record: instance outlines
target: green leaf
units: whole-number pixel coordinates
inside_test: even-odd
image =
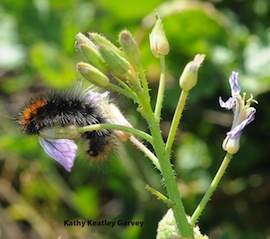
[[[58,88],[65,88],[73,84],[76,77],[74,63],[68,57],[52,46],[44,43],[36,43],[30,50],[30,56],[31,62],[36,70],[43,80],[47,82],[50,86]]]
[[[96,188],[95,188],[88,186],[84,186],[76,189],[75,193],[74,191],[73,201],[75,209],[83,216],[87,218],[93,218],[97,217],[98,213],[98,207],[99,209],[98,202],[98,194]]]

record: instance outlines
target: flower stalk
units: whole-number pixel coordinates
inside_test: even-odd
[[[165,58],[166,57],[162,56],[160,58],[160,66],[161,70],[160,77],[158,93],[156,102],[155,111],[155,117],[157,121],[160,121],[160,118],[162,106],[164,96],[165,86],[165,75],[166,69]]]
[[[105,129],[119,130],[122,131],[130,133],[144,139],[150,143],[152,143],[152,136],[140,130],[136,129],[132,127],[123,126],[123,125],[105,123],[103,124],[95,124],[82,127],[80,127],[77,129],[79,133],[83,133],[87,132],[100,130]]]
[[[178,230],[181,235],[187,238],[193,238],[193,233],[192,229],[187,220],[185,210],[177,184],[176,178],[172,166],[170,162],[170,155],[166,152],[165,145],[164,141],[163,141],[160,129],[159,122],[156,118],[150,104],[150,99],[146,99],[143,93],[139,98],[142,108],[142,112],[147,121],[149,125],[152,137],[152,143],[159,162],[162,174],[167,191],[168,197],[172,202],[174,206],[172,208],[175,218]]]
[[[182,90],[181,94],[179,98],[178,102],[173,119],[171,125],[167,140],[166,145],[166,152],[170,154],[171,150],[173,143],[174,142],[178,126],[179,126],[182,115],[185,105],[187,97],[189,93],[189,91]]]
[[[232,155],[228,153],[227,153],[224,158],[215,176],[208,189],[201,200],[193,214],[191,218],[191,224],[194,226],[200,216],[204,210],[208,202],[215,191],[221,180],[232,158]]]

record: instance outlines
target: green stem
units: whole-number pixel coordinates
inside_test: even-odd
[[[152,187],[146,184],[145,187],[145,189],[149,192],[159,200],[161,200],[163,202],[170,208],[174,206],[171,200],[169,199],[164,195],[163,194]]]
[[[193,231],[187,220],[185,211],[178,188],[176,178],[171,164],[169,155],[165,149],[165,144],[162,137],[159,125],[159,120],[156,119],[154,114],[151,108],[150,100],[142,96],[139,96],[140,104],[142,107],[144,115],[148,122],[152,136],[153,143],[152,144],[160,164],[161,171],[163,176],[167,191],[168,197],[174,205],[172,208],[178,229],[181,235],[187,238],[193,238]]]
[[[160,171],[161,171],[158,159],[157,158],[147,147],[136,138],[134,136],[130,136],[129,140],[141,151],[150,159],[156,168]]]
[[[175,112],[170,129],[168,137],[166,144],[166,150],[169,154],[171,151],[171,150],[175,137],[182,115],[183,111],[189,91],[182,90],[181,94],[178,101],[177,107],[175,111]]]
[[[150,99],[148,84],[147,78],[146,78],[144,70],[142,65],[140,63],[139,68],[139,78],[141,82],[142,87],[144,91],[145,96]]]
[[[137,101],[137,97],[136,94],[131,91],[127,91],[127,90],[115,85],[111,83],[107,88],[112,90],[113,91],[114,91],[127,97],[128,98],[132,99],[135,103]]]
[[[78,128],[78,132],[81,133],[100,130],[105,129],[109,129],[118,130],[130,133],[138,136],[144,139],[150,143],[152,143],[152,137],[148,134],[140,130],[131,127],[127,127],[122,125],[113,124],[106,123],[102,124],[95,124],[82,127]]]
[[[114,78],[121,87],[119,87],[129,92],[130,95],[132,95],[134,99],[137,98],[136,93],[122,80],[117,77],[114,76]]]
[[[158,93],[156,102],[155,111],[155,117],[158,121],[158,122],[160,121],[160,117],[162,105],[164,96],[165,84],[165,70],[166,72],[165,58],[166,57],[162,56],[160,58],[160,65],[161,69],[159,85]]]
[[[207,191],[200,202],[193,214],[191,218],[191,224],[194,225],[202,213],[208,202],[210,198],[213,194],[217,187],[227,168],[231,160],[232,156],[231,154],[227,153],[224,158],[222,163],[219,168],[216,174]]]

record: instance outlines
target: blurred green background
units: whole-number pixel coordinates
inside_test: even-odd
[[[231,123],[231,114],[220,109],[218,102],[218,95],[226,99],[229,94],[228,78],[232,70],[240,71],[240,84],[247,92],[251,92],[259,102],[257,107],[256,119],[245,131],[241,139],[241,150],[234,158],[220,188],[214,195],[200,221],[201,232],[208,234],[211,239],[251,239],[270,238],[270,177],[269,173],[270,167],[270,107],[270,2],[266,0],[235,0],[189,1],[133,0],[129,1],[111,0],[92,1],[80,0],[1,0],[0,9],[0,238],[47,238],[117,238],[115,239],[155,238],[158,223],[166,211],[166,207],[143,189],[146,183],[164,192],[161,179],[158,173],[144,156],[128,143],[117,148],[109,160],[98,164],[89,161],[81,149],[72,172],[68,173],[45,154],[38,144],[37,137],[23,136],[16,123],[16,115],[24,104],[30,97],[52,89],[64,89],[72,87],[80,77],[75,68],[75,64],[80,58],[74,48],[74,35],[79,32],[97,31],[102,33],[116,44],[119,30],[126,28],[130,30],[139,42],[143,60],[152,90],[151,95],[155,98],[159,76],[159,62],[151,56],[148,43],[148,35],[153,23],[153,11],[157,8],[164,20],[164,25],[172,50],[167,58],[168,70],[162,128],[166,139],[170,121],[180,93],[178,79],[185,64],[197,53],[204,53],[208,56],[200,71],[198,84],[189,97],[185,111],[181,128],[178,133],[173,153],[175,166],[188,214],[192,213],[215,173],[224,155],[221,145]],[[68,228],[63,225],[63,220],[73,218],[98,220],[104,218],[109,219],[144,220],[144,227],[104,227]],[[136,107],[130,102],[118,95],[111,95],[130,121],[139,128],[147,130],[147,126],[136,111]]]

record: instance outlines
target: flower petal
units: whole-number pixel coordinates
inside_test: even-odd
[[[74,142],[74,141],[68,139],[64,139],[50,140],[40,137],[39,142],[42,147],[47,154],[54,159],[61,165],[69,172],[70,172],[74,162],[76,156],[77,146]]]
[[[246,119],[241,122],[240,124],[235,127],[230,131],[226,134],[230,137],[228,138],[234,139],[239,138],[242,132],[242,131],[245,127],[246,126],[250,123],[255,119],[255,115],[256,109],[252,107],[249,109],[251,109],[249,114]]]
[[[232,96],[237,95],[241,94],[240,93],[240,86],[238,82],[238,73],[233,71],[229,79],[230,86],[231,88],[231,92]]]
[[[225,102],[223,101],[221,97],[219,97],[219,103],[221,107],[226,109],[228,110],[232,109],[235,104],[235,99],[232,97],[231,97]]]
[[[85,94],[85,101],[88,102],[92,102],[97,104],[103,101],[108,101],[109,99],[109,93],[110,92],[106,91],[102,93],[96,92],[92,90],[88,90]]]

